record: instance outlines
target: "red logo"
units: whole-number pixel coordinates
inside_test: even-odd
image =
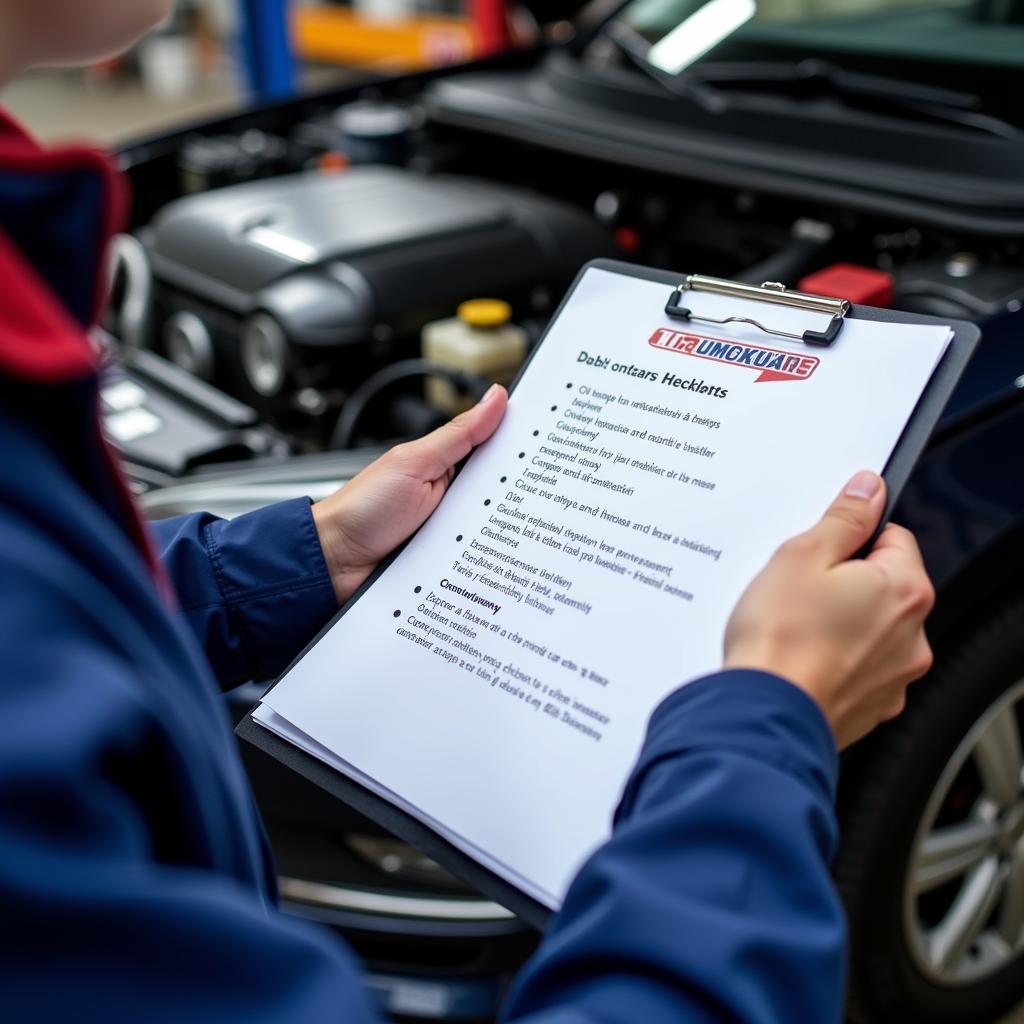
[[[794,353],[790,351],[679,332],[662,328],[656,331],[648,341],[651,346],[664,350],[761,371],[754,381],[804,380],[810,377],[821,361],[817,357]]]

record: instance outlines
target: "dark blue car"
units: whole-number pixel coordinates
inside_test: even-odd
[[[929,680],[913,687],[907,711],[847,755],[839,798],[844,840],[835,871],[849,911],[853,944],[851,1015],[860,1022],[963,1024],[993,1020],[1024,997],[1024,118],[1024,4],[989,2],[824,4],[765,0],[755,18],[683,70],[671,66],[672,41],[699,3],[637,0],[539,30],[533,43],[504,56],[416,75],[369,79],[132,146],[122,156],[136,186],[135,231],[120,244],[110,329],[118,339],[108,384],[110,429],[153,516],[203,508],[230,515],[291,494],[325,494],[394,440],[427,431],[482,385],[471,369],[423,360],[420,331],[472,297],[500,297],[533,341],[582,261],[609,254],[668,269],[793,285],[842,280],[857,300],[978,322],[983,342],[900,502],[895,518],[916,532],[939,594],[930,629],[938,660]],[[401,1019],[488,1020],[505,983],[536,941],[527,927],[408,847],[249,750],[249,768],[275,844],[289,907],[341,928],[366,959],[386,1006]],[[424,398],[423,376],[440,379],[448,399]],[[260,691],[256,682],[232,697],[240,715]]]

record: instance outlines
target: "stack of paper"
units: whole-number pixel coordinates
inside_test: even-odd
[[[498,433],[474,454],[431,519],[396,559],[266,696],[254,720],[403,809],[524,892],[555,909],[584,858],[609,834],[611,817],[654,708],[673,689],[719,666],[725,623],[739,595],[781,542],[813,523],[856,469],[883,469],[951,338],[950,328],[849,320],[832,348],[817,348],[767,335],[751,325],[682,324],[665,316],[666,284],[589,269],[523,374]],[[710,294],[687,293],[683,304],[704,317],[746,315],[786,332],[824,328],[827,316]]]

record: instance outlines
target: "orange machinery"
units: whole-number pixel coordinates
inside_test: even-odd
[[[391,20],[368,18],[349,7],[325,4],[295,5],[292,14],[293,47],[298,58],[314,62],[377,65],[413,70],[459,62],[500,51],[509,45],[505,0],[467,0],[463,17],[422,14]]]

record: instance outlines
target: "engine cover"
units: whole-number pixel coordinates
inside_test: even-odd
[[[155,336],[173,345],[204,349],[194,364],[245,400],[281,399],[301,387],[348,390],[396,353],[392,347],[415,336],[426,321],[451,314],[458,302],[477,295],[509,299],[519,316],[543,311],[545,294],[555,300],[586,260],[614,252],[606,231],[580,208],[520,190],[469,178],[424,175],[400,168],[364,165],[338,175],[302,174],[244,184],[181,199],[166,206],[143,235],[155,281]],[[267,369],[276,357],[283,363],[277,377]],[[186,366],[191,357],[167,353]]]

